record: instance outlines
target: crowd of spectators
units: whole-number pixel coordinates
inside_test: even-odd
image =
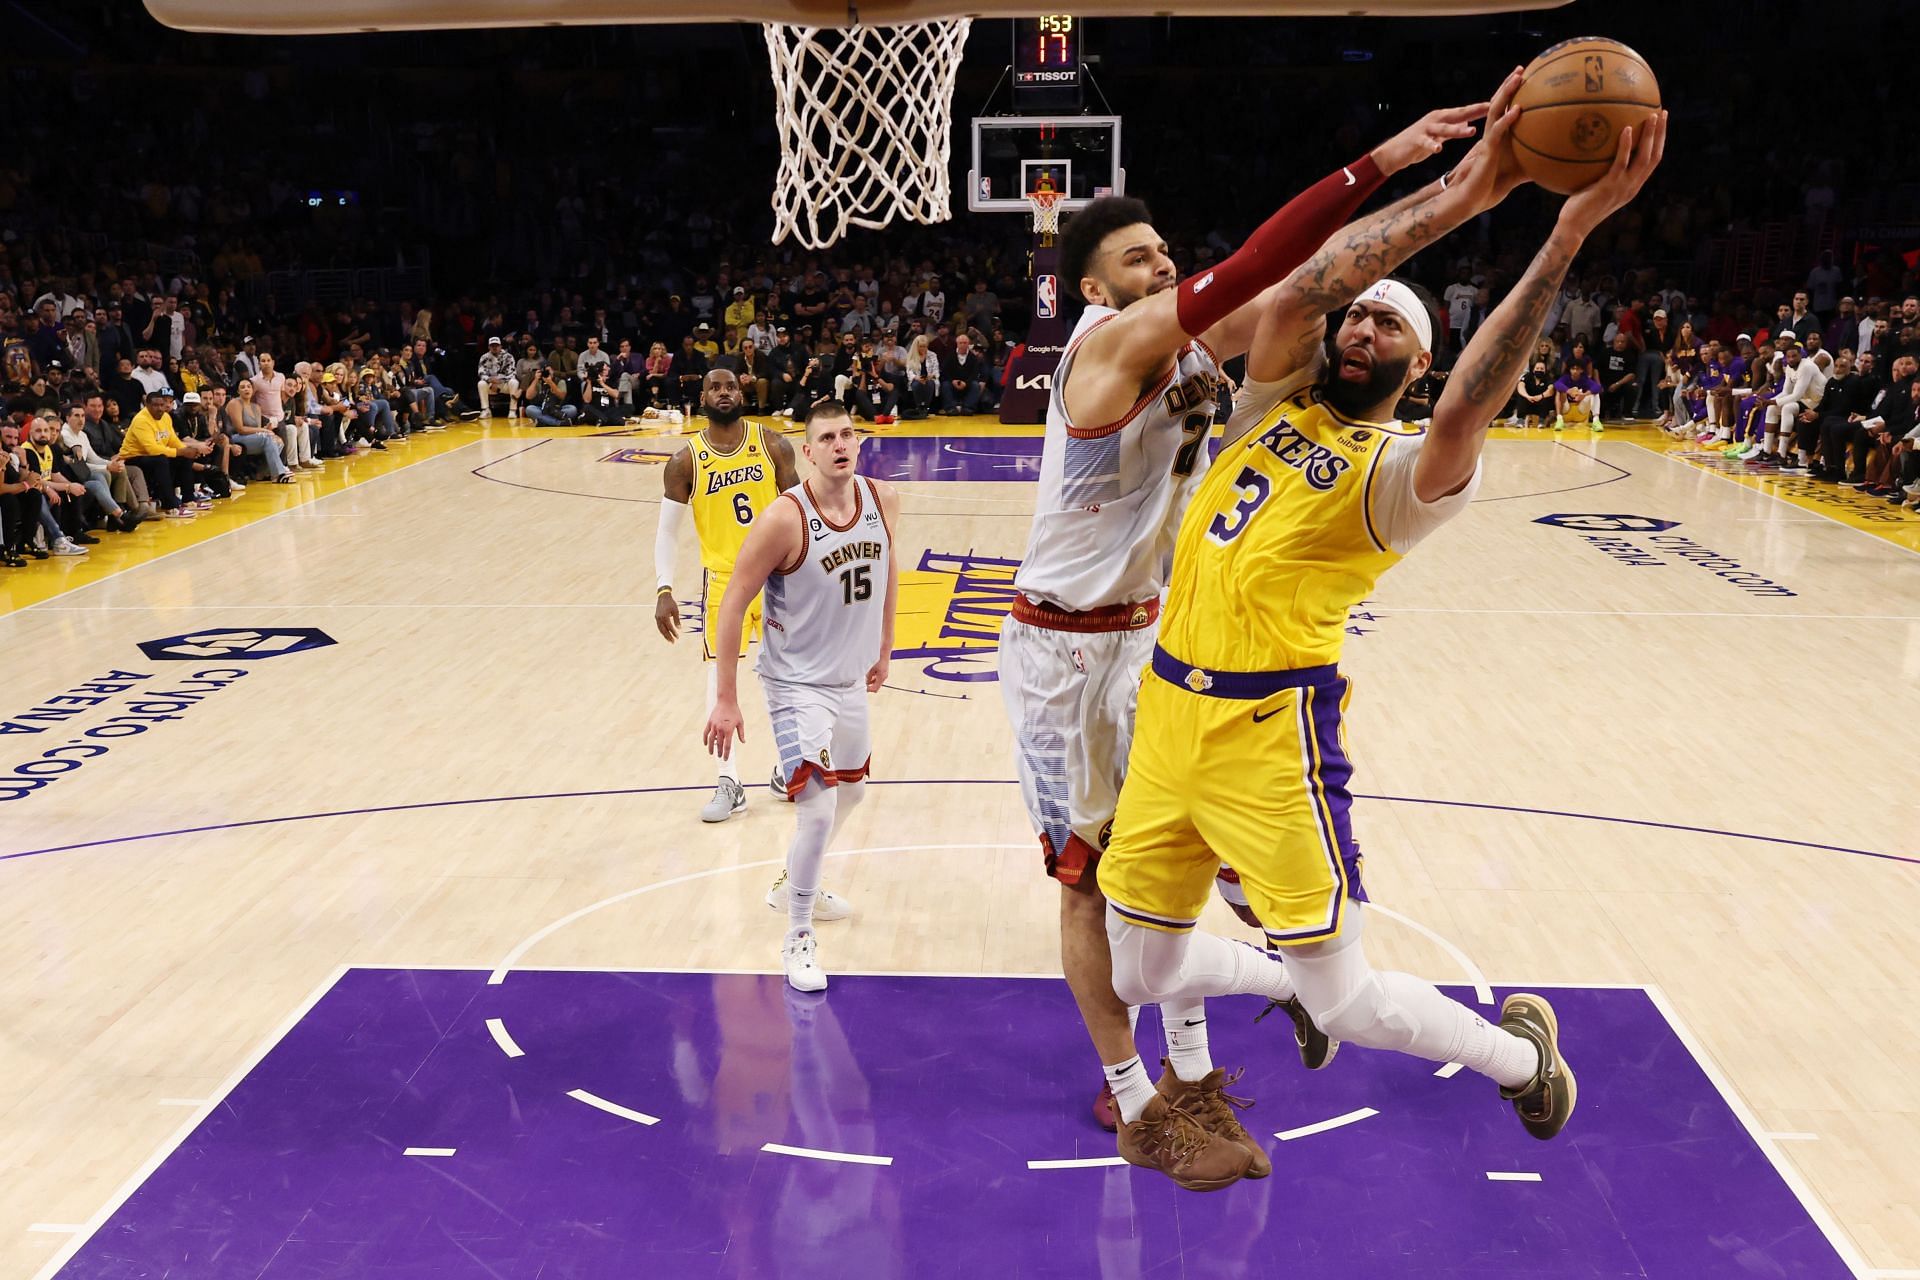
[[[1801,288],[1769,309],[1751,295],[1722,295],[1711,309],[1670,281],[1656,288],[1644,272],[1620,280],[1577,276],[1569,280],[1549,314],[1546,329],[1507,409],[1506,426],[1565,429],[1571,420],[1597,433],[1607,424],[1650,423],[1671,437],[1751,470],[1772,470],[1844,485],[1920,511],[1920,382],[1920,292],[1888,297],[1865,293],[1866,276],[1851,277],[1825,252]],[[1469,263],[1436,304],[1436,332],[1447,332],[1432,375],[1412,389],[1400,408],[1403,418],[1424,418],[1450,366],[1493,304],[1489,290]],[[1910,269],[1902,283],[1911,289],[1917,282]]]
[[[517,415],[542,426],[598,427],[691,413],[708,369],[735,371],[754,410],[775,415],[831,394],[868,422],[992,410],[1030,319],[1024,221],[961,211],[947,224],[856,233],[826,254],[768,245],[764,178],[774,163],[770,94],[754,48],[713,27],[438,33],[434,38],[258,42],[164,31],[142,9],[83,0],[21,38],[94,42],[77,69],[23,44],[11,74],[22,112],[0,172],[0,394],[5,399],[4,557],[83,554],[94,538],[153,517],[187,518],[256,481],[290,483],[356,451],[386,449],[461,416]],[[1797,301],[1791,291],[1688,289],[1716,276],[1701,246],[1772,218],[1897,220],[1906,186],[1876,181],[1884,142],[1876,131],[1825,131],[1805,115],[1778,118],[1759,151],[1723,145],[1744,102],[1764,100],[1769,82],[1735,75],[1714,95],[1676,94],[1676,135],[1702,139],[1589,242],[1513,400],[1510,421],[1556,425],[1651,421],[1744,467],[1779,465],[1901,496],[1912,481],[1912,265],[1885,243],[1820,261]],[[1206,270],[1299,183],[1339,165],[1417,107],[1468,99],[1550,31],[1503,30],[1479,58],[1434,59],[1420,24],[1253,24],[1233,26],[1184,21],[1099,24],[1103,85],[1128,121],[1130,189],[1148,198],[1182,275]],[[1426,417],[1458,351],[1522,271],[1527,219],[1551,217],[1555,201],[1525,193],[1416,258],[1410,274],[1436,296],[1442,351],[1400,411]],[[312,301],[300,273],[323,267],[426,269],[432,280],[412,300]],[[1235,129],[1186,129],[1187,106],[1225,94],[1237,104]],[[1000,69],[986,45],[961,73],[980,100]],[[84,159],[61,139],[119,129],[123,145]],[[1888,76],[1868,75],[1867,120],[1896,110]],[[489,86],[548,109],[474,112]],[[157,112],[144,68],[156,57],[177,71]],[[1322,127],[1300,131],[1291,96],[1306,86]],[[297,156],[245,141],[274,135],[314,138]],[[1861,55],[1892,58],[1899,42],[1868,39]],[[1677,58],[1642,21],[1656,65]],[[1897,7],[1861,17],[1898,31]],[[1186,146],[1140,146],[1150,136],[1183,136]],[[1371,62],[1348,57],[1363,35]]]

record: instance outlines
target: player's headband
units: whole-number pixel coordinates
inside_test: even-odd
[[[1388,279],[1379,282],[1363,293],[1359,300],[1391,309],[1405,320],[1419,340],[1421,350],[1431,353],[1433,337],[1431,317],[1416,293],[1408,286],[1396,280]]]

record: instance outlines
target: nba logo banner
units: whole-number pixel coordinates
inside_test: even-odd
[[[1046,319],[1054,318],[1056,313],[1057,293],[1057,277],[1052,274],[1037,275],[1035,282],[1035,313],[1037,318]]]

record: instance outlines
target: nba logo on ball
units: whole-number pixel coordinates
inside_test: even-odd
[[[1035,288],[1036,318],[1050,319],[1055,317],[1057,300],[1057,277],[1051,274],[1043,274],[1036,277]]]

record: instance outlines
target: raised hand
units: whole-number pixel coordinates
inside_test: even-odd
[[[1583,238],[1637,195],[1662,159],[1667,136],[1668,114],[1662,110],[1650,115],[1640,130],[1629,127],[1622,130],[1613,164],[1605,175],[1569,197],[1563,205],[1559,222]]]
[[[1515,158],[1510,140],[1510,132],[1522,113],[1510,104],[1524,82],[1522,68],[1516,67],[1506,78],[1496,92],[1487,113],[1490,122],[1482,136],[1444,180],[1448,193],[1470,201],[1477,212],[1497,205],[1526,179]]]

